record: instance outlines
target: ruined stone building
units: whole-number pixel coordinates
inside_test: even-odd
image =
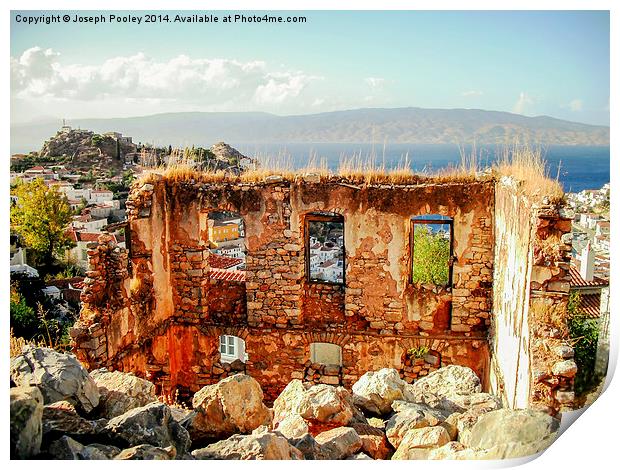
[[[545,406],[551,413],[572,400],[571,348],[567,346],[566,310],[571,224],[559,204],[536,202],[512,178],[488,176],[451,181],[422,179],[406,184],[357,184],[338,177],[299,176],[292,180],[273,176],[261,181],[177,179],[163,175],[135,185],[127,205],[126,249],[118,248],[106,234],[89,247],[90,264],[81,317],[72,332],[75,353],[89,368],[104,367],[134,372],[151,380],[167,394],[178,390],[183,397],[240,370],[258,379],[268,400],[273,400],[292,378],[350,387],[364,372],[391,366],[409,382],[449,363],[471,367],[480,377],[486,389],[497,393],[511,407]],[[245,271],[232,276],[212,275],[210,265],[209,214],[218,211],[234,212],[242,219],[245,233]],[[423,279],[416,274],[415,249],[424,254],[416,230],[441,239],[439,251],[430,252],[438,268]],[[241,344],[245,351],[232,365],[223,360]]]

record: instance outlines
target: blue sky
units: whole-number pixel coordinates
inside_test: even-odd
[[[445,108],[462,107],[515,112],[531,116],[544,114],[568,120],[609,125],[609,16],[608,12],[562,11],[500,12],[408,11],[386,12],[280,12],[281,16],[306,15],[305,24],[77,24],[25,25],[15,21],[16,15],[62,14],[66,12],[15,12],[11,26],[12,119],[17,122],[47,117],[115,117],[179,111],[265,111],[280,114],[300,114],[365,107],[391,107],[412,106]],[[125,15],[129,12],[89,12],[80,15]],[[221,18],[231,12],[212,12]],[[176,13],[193,13],[168,11],[171,21]]]

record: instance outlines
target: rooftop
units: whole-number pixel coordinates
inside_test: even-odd
[[[586,281],[575,267],[571,266],[569,271],[570,275],[570,283],[571,287],[578,287],[576,288],[585,287],[605,287],[609,286],[609,282],[604,280],[597,277],[594,277],[592,281]]]
[[[246,278],[246,272],[237,270],[235,271],[231,271],[223,269],[217,269],[211,268],[209,272],[211,279],[231,281],[238,281],[245,282]]]
[[[211,253],[208,259],[210,267],[216,269],[223,269],[225,270],[235,266],[243,262],[241,259],[219,255]]]
[[[595,293],[591,294],[580,294],[580,308],[582,313],[589,318],[596,319],[600,317],[600,293]]]
[[[68,230],[67,234],[73,242],[97,242],[99,237],[103,233],[99,232],[88,232],[72,230]],[[109,234],[114,238],[114,242],[118,242],[117,237],[113,234]]]

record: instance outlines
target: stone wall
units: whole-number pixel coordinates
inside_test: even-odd
[[[495,265],[491,337],[491,388],[502,397],[506,405],[514,408],[541,407],[552,413],[572,402],[573,377],[576,370],[568,340],[566,310],[569,286],[568,272],[571,248],[571,220],[564,215],[561,206],[535,203],[521,192],[519,182],[505,176],[497,183],[495,195]]]
[[[147,376],[167,395],[178,389],[184,397],[232,372],[230,367],[220,362],[219,336],[223,334],[244,338],[248,359],[242,368],[260,382],[268,400],[273,399],[292,378],[351,386],[365,371],[394,367],[408,383],[448,363],[469,366],[489,385],[489,329],[494,311],[505,323],[509,311],[518,304],[508,298],[493,308],[494,271],[500,266],[496,279],[505,278],[501,287],[495,286],[495,295],[503,296],[511,284],[528,287],[531,268],[507,269],[505,258],[497,254],[495,232],[499,233],[501,246],[517,245],[506,235],[518,228],[516,223],[505,229],[497,219],[497,203],[509,209],[504,196],[496,196],[494,178],[486,177],[476,181],[393,185],[354,185],[334,177],[320,183],[272,177],[261,183],[174,181],[161,178],[134,188],[127,203],[129,218],[129,267],[126,258],[114,258],[116,277],[95,267],[102,260],[93,258],[89,281],[109,292],[117,290],[118,305],[110,306],[103,297],[85,296],[82,317],[73,331],[76,353],[90,368],[105,366]],[[410,283],[411,255],[410,236],[412,216],[438,214],[453,218],[453,260],[451,284],[446,287]],[[304,231],[306,216],[318,213],[344,216],[345,285],[321,284],[307,281]],[[235,211],[243,217],[246,235],[246,283],[209,279],[208,218],[210,211]],[[334,343],[342,347],[342,366],[335,368],[310,362],[310,344],[316,342]],[[561,272],[521,299],[536,306],[560,295],[555,305],[561,305],[561,292],[550,291]],[[494,321],[494,328],[503,335],[499,345],[494,341],[496,387],[510,372],[506,360],[497,360],[502,341],[512,341]],[[522,252],[528,253],[536,247],[534,239],[523,241]],[[556,234],[562,228],[549,218],[548,233]],[[99,337],[95,355],[89,343],[91,337]],[[556,390],[569,387],[566,382],[556,386]],[[528,324],[528,316],[516,315]]]

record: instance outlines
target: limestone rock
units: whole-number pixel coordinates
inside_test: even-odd
[[[60,438],[65,435],[78,440],[83,443],[96,441],[98,435],[102,432],[108,421],[106,419],[90,420],[80,417],[72,403],[65,401],[61,401],[50,404],[44,406],[42,419],[44,440],[49,442]]]
[[[440,447],[449,442],[450,438],[447,431],[442,426],[435,426],[418,429],[414,429],[407,431],[392,458],[394,460],[424,459],[428,457],[431,449]]]
[[[111,440],[119,443],[122,447],[135,446],[142,444],[148,444],[158,447],[174,446],[178,455],[183,455],[189,449],[191,442],[188,432],[172,418],[170,409],[167,405],[160,403],[152,403],[145,406],[133,409],[120,416],[114,418],[110,420],[104,430]]]
[[[80,452],[85,448],[82,444],[67,436],[64,436],[59,439],[51,443],[48,450],[48,453],[51,458],[57,460],[80,460]]]
[[[457,394],[449,396],[443,398],[440,406],[443,406],[443,409],[450,412],[454,411],[463,412],[474,409],[481,411],[481,410],[492,411],[502,408],[502,404],[499,398],[493,395],[486,393],[475,393],[473,394]]]
[[[554,441],[559,425],[559,421],[543,412],[529,409],[512,410],[508,409],[502,409],[485,413],[472,428],[469,443],[470,447],[485,449],[489,451],[488,458],[508,458],[521,457],[537,453],[548,447]]]
[[[571,378],[575,376],[577,372],[577,365],[574,360],[566,360],[557,362],[553,365],[552,370],[553,374]]]
[[[354,403],[366,411],[378,415],[383,415],[391,412],[392,403],[396,400],[403,400],[407,389],[407,383],[401,379],[398,371],[394,369],[385,368],[375,372],[370,371],[364,374],[352,387]]]
[[[117,447],[109,445],[95,443],[85,446],[84,449],[80,452],[80,456],[85,460],[110,460],[120,453],[121,449]]]
[[[458,441],[466,445],[470,445],[470,440],[471,430],[484,414],[494,410],[494,408],[478,405],[480,406],[475,406],[463,413],[455,413],[448,418],[446,422],[454,425],[458,433]]]
[[[476,374],[470,368],[452,365],[441,368],[418,380],[409,386],[409,392],[413,395],[414,399],[408,401],[416,401],[415,397],[419,396],[425,393],[430,393],[438,397],[446,397],[456,395],[467,395],[481,392],[481,385],[480,380]]]
[[[63,436],[50,444],[47,454],[51,458],[57,460],[111,460],[120,452],[119,448],[110,445],[94,444],[86,446],[68,436]]]
[[[392,406],[393,410],[397,413],[408,410],[414,410],[423,413],[429,422],[432,427],[445,420],[450,414],[449,412],[441,408],[434,408],[428,405],[421,403],[413,403],[402,401],[395,401]]]
[[[147,444],[140,445],[125,449],[115,456],[113,460],[170,460],[176,458],[176,451],[174,447],[169,447],[165,449],[160,447],[157,447]]]
[[[200,441],[204,439],[225,438],[237,433],[247,433],[264,424],[268,424],[272,418],[269,410],[263,403],[263,392],[257,381],[248,375],[238,374],[227,378],[214,385],[205,386],[195,394],[192,403],[196,413],[188,422],[188,429],[193,440]]]
[[[426,414],[421,411],[414,409],[405,409],[404,411],[397,413],[390,418],[386,425],[386,436],[392,446],[397,449],[405,435],[410,430],[432,426]]]
[[[430,450],[428,457],[429,460],[478,460],[486,458],[487,451],[468,448],[461,443],[457,442],[449,442],[444,445],[436,449]]]
[[[200,459],[247,460],[299,460],[303,459],[302,453],[294,447],[283,437],[277,433],[269,432],[265,426],[261,426],[255,430],[249,435],[244,435],[236,434],[225,440],[220,441],[201,449],[194,450],[192,454],[195,458]]]
[[[365,418],[355,406],[350,393],[344,387],[321,384],[307,387],[299,380],[295,379],[291,381],[275,401],[273,406],[274,416],[274,424],[276,425],[293,415],[300,415],[304,420],[314,423],[330,424],[336,426],[348,425],[354,422],[365,422]]]
[[[289,438],[288,440],[290,444],[300,451],[303,456],[304,460],[325,460],[326,458],[322,451],[321,445],[317,443],[314,437],[311,434],[307,433],[299,438]]]
[[[72,403],[81,411],[88,413],[99,404],[99,392],[95,383],[86,370],[73,354],[60,353],[52,349],[26,346],[21,354],[11,359],[11,378],[18,385],[24,385],[37,386],[43,395],[45,404],[66,400]]]
[[[42,437],[42,428],[43,398],[41,392],[35,387],[17,387],[10,389],[10,453],[11,459],[22,459],[34,457],[40,452]]]
[[[393,448],[392,447],[387,439],[385,432],[381,429],[372,426],[368,424],[363,424],[355,423],[350,426],[357,432],[360,437],[362,444],[362,451],[373,459],[378,460],[387,460],[393,452]]]
[[[370,457],[366,454],[362,452],[355,454],[347,458],[346,460],[376,460]]]
[[[367,423],[372,426],[379,429],[384,430],[385,430],[386,421],[382,419],[375,417],[371,417],[367,419]]]
[[[315,438],[320,445],[324,456],[329,460],[338,460],[345,459],[359,451],[362,447],[362,443],[360,437],[352,427],[339,427],[318,434]]]
[[[110,372],[106,369],[99,369],[90,373],[97,386],[100,394],[100,403],[99,407],[103,416],[109,419],[121,415],[127,411],[134,408],[140,407],[152,402],[157,401],[157,397],[155,393],[155,386],[150,382],[144,379],[137,377],[133,374],[116,371]]]
[[[187,419],[193,413],[191,410],[177,406],[173,405],[169,405],[172,416],[173,419],[180,423],[181,422]]]
[[[299,438],[305,435],[309,432],[309,428],[307,423],[301,416],[296,414],[292,414],[283,420],[279,422],[275,430],[279,432],[288,439],[295,438]]]

